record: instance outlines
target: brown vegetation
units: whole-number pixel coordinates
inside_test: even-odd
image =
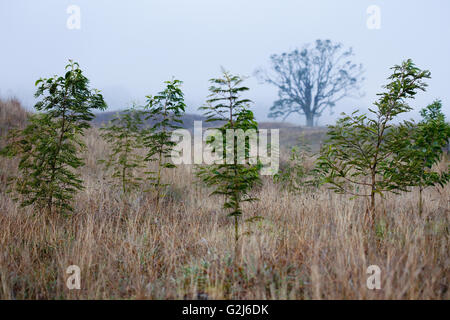
[[[25,125],[28,114],[26,110],[22,107],[19,101],[15,98],[8,99],[0,99],[0,137],[2,137],[6,134],[8,130],[19,127],[20,128]]]
[[[450,268],[449,233],[450,214],[449,205],[450,187],[432,188],[424,193],[424,216],[419,218],[415,192],[389,197],[379,203],[376,235],[362,224],[366,204],[361,200],[352,200],[347,196],[334,194],[326,189],[295,195],[283,191],[267,177],[263,186],[255,192],[260,201],[246,205],[244,219],[259,215],[264,220],[244,223],[236,271],[232,261],[234,253],[233,224],[219,207],[219,198],[208,196],[209,192],[196,180],[191,167],[182,165],[163,176],[163,181],[173,183],[158,212],[150,192],[133,192],[125,205],[120,195],[120,188],[113,188],[98,160],[104,158],[108,147],[94,127],[84,138],[87,144],[86,165],[82,170],[85,189],[76,196],[73,216],[41,216],[31,207],[22,209],[6,194],[3,182],[0,189],[0,299],[182,299],[187,298],[232,299],[449,299]],[[66,267],[74,264],[81,268],[81,290],[69,290],[66,286]],[[368,265],[378,265],[381,269],[381,290],[368,290],[366,286]],[[0,159],[1,172],[11,175],[16,171],[16,162]]]

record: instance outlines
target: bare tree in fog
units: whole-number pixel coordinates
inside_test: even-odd
[[[306,117],[306,124],[311,127],[315,124],[314,120],[318,119],[326,109],[332,109],[339,100],[360,93],[360,86],[363,79],[363,68],[361,64],[356,64],[351,61],[353,54],[352,48],[344,50],[341,43],[334,44],[329,40],[316,40],[315,46],[305,45],[301,51],[297,49],[289,53],[275,54],[271,56],[271,72],[260,69],[255,72],[256,76],[264,82],[275,85],[278,89],[279,99],[275,101],[268,116],[274,118],[282,117],[284,121],[290,114],[297,113]]]

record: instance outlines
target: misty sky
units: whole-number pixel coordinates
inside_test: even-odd
[[[146,95],[161,91],[164,81],[175,77],[184,81],[184,90],[189,113],[198,113],[197,108],[202,105],[208,92],[208,79],[219,75],[221,65],[234,73],[251,76],[256,68],[269,66],[269,55],[294,49],[319,38],[332,40],[353,47],[356,55],[353,61],[364,64],[366,81],[362,87],[366,94],[362,99],[347,99],[339,102],[332,117],[326,111],[318,124],[330,123],[341,111],[350,112],[357,108],[364,110],[373,102],[389,74],[389,68],[407,58],[412,58],[418,67],[431,70],[432,75],[427,92],[420,94],[412,104],[416,109],[405,117],[418,119],[418,110],[437,98],[443,99],[445,116],[450,117],[449,81],[450,69],[450,42],[448,37],[450,29],[450,0],[415,1],[407,0],[384,1],[376,0],[277,0],[130,0],[126,1],[74,0],[0,0],[0,97],[16,96],[28,107],[34,106],[34,83],[38,78],[62,74],[69,58],[76,59],[91,81],[91,87],[101,89],[112,111],[127,107],[134,101],[143,104]],[[270,107],[277,96],[277,89],[267,84],[261,84],[252,76],[246,83],[250,88],[249,97],[255,102],[254,109],[258,120],[265,121]],[[78,5],[81,10],[81,30],[69,30],[65,24],[69,16],[66,12],[68,5]],[[371,5],[378,5],[381,10],[381,30],[369,30],[366,25],[368,15],[365,10]],[[304,118],[293,116],[287,121],[304,124]]]

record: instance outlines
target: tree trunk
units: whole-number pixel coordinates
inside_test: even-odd
[[[374,171],[372,172],[371,183],[370,202],[368,210],[368,215],[369,223],[373,229],[375,226],[375,217],[376,197],[375,186],[376,180],[376,176]]]
[[[312,114],[306,114],[306,121],[307,127],[314,127],[314,115]]]
[[[234,217],[235,219],[234,223],[235,231],[235,239],[234,258],[234,265],[236,272],[238,269],[240,259],[239,236],[239,218],[236,214]]]
[[[423,203],[422,196],[423,190],[422,186],[419,186],[419,216],[422,217],[423,207]]]
[[[375,219],[375,193],[372,192],[370,202],[370,210],[369,208],[370,216],[370,220],[372,224],[374,223]]]

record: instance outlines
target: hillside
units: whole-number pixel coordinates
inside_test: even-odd
[[[0,99],[0,137],[4,136],[9,130],[13,128],[22,127],[25,125],[28,114],[26,110],[22,106],[18,100],[14,98],[8,99]]]
[[[259,128],[264,129],[280,129],[280,146],[283,148],[290,148],[299,144],[299,140],[300,138],[307,143],[313,152],[317,152],[326,135],[326,128],[324,127],[311,128],[299,126],[285,122],[259,122]],[[202,127],[205,128],[212,127],[213,124],[206,122],[206,118],[204,116],[196,114],[191,114],[187,113],[182,118],[183,122],[182,127],[191,131],[194,126],[194,121],[202,121]],[[117,112],[105,112],[96,114],[96,118],[93,120],[94,126],[100,127],[101,126],[114,118]],[[148,124],[152,124],[150,121]]]
[[[299,144],[299,138],[303,136],[302,140],[307,142],[313,152],[318,151],[319,147],[325,138],[327,129],[323,127],[311,128],[304,127],[285,122],[259,122],[259,128],[264,129],[280,129],[280,147],[288,149]],[[16,127],[24,127],[28,113],[21,105],[19,100],[13,98],[11,99],[0,99],[0,136],[4,136],[9,129]],[[202,115],[186,113],[182,118],[183,122],[182,127],[191,131],[194,126],[194,121],[202,121],[202,128],[212,127],[214,125],[205,121],[205,119]],[[100,127],[115,117],[118,112],[103,112],[97,114],[92,122],[94,127]],[[150,121],[148,124],[152,124]]]

